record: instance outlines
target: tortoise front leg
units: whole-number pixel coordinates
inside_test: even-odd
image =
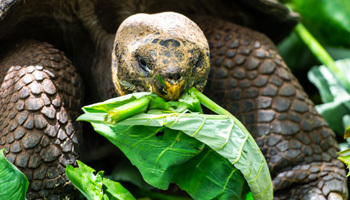
[[[264,35],[228,22],[208,17],[199,16],[194,19],[205,33],[209,41],[211,56],[211,70],[205,92],[209,97],[227,109],[241,120],[255,138],[268,163],[273,180],[275,199],[346,199],[347,189],[344,165],[337,158],[336,153],[339,149],[334,134],[320,115],[316,111],[313,104],[296,79],[281,58],[272,42]]]
[[[62,53],[49,44],[35,41],[26,41],[12,45],[0,58],[1,74],[0,105],[0,148],[6,148],[6,158],[17,166],[27,177],[30,183],[27,195],[27,199],[63,199],[68,196],[72,199],[76,193],[65,175],[65,167],[69,164],[75,164],[78,157],[78,139],[80,127],[75,121],[78,115],[81,106],[82,88],[82,82],[71,63]]]

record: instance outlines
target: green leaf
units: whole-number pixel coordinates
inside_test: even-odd
[[[105,194],[112,200],[136,200],[129,191],[122,186],[119,182],[116,182],[106,178],[103,178],[103,189]]]
[[[168,112],[168,110],[148,111],[150,112],[137,115],[115,124],[108,124],[100,117],[93,119],[94,113],[85,113],[83,120],[90,121],[97,132],[104,136],[121,149],[124,153],[140,171],[147,183],[162,189],[167,189],[170,182],[175,182],[195,199],[202,199],[203,194],[210,199],[217,198],[217,199],[230,197],[241,198],[248,192],[244,178],[246,179],[255,199],[272,199],[272,182],[266,162],[255,141],[241,123],[232,116],[224,115],[209,115]],[[177,107],[196,104],[197,100],[190,94],[177,103]],[[220,182],[216,175],[208,171],[223,170],[219,172],[226,175],[219,176]],[[217,185],[216,189],[206,192],[205,188],[216,188],[212,185]],[[208,151],[201,142],[209,146],[213,151]],[[219,113],[229,113],[219,107]],[[101,103],[94,105],[100,107],[108,106]],[[189,182],[186,177],[196,177]],[[206,100],[205,104],[212,104],[204,98],[200,98]],[[206,165],[200,164],[209,159]],[[198,108],[198,106],[186,106],[193,108]],[[89,106],[94,111],[94,106]]]
[[[182,178],[178,178],[186,172],[188,174],[191,168],[189,161],[194,162],[196,167],[200,161],[196,156],[202,156],[204,145],[198,141],[180,132],[166,128],[121,125],[117,124],[113,125],[100,123],[91,123],[97,132],[104,136],[114,144],[119,147],[130,160],[140,171],[146,182],[155,187],[162,189],[167,189],[171,181],[176,183],[194,198],[199,199],[197,195],[203,195],[203,192],[200,193],[192,187],[183,186],[181,180],[185,180],[190,184],[198,185],[200,183],[204,185],[208,183],[197,181],[198,174],[189,175]],[[240,199],[244,194],[248,192],[248,188],[241,173],[232,166],[227,160],[220,157],[226,164],[228,171],[226,177],[233,173],[235,178],[230,180],[227,184],[238,185],[235,189],[244,193],[240,193],[233,199]],[[212,199],[219,196],[223,193],[227,193],[226,185],[217,184],[219,188],[210,188],[210,197],[207,193],[208,199]],[[216,179],[216,174],[209,174],[212,179]],[[223,170],[211,167],[209,171]],[[203,174],[197,171],[194,172],[198,173]],[[210,182],[209,178],[206,182]],[[216,162],[221,163],[218,160]],[[187,177],[193,177],[190,179]],[[227,188],[231,190],[232,188]]]
[[[162,77],[158,74],[157,73],[157,78],[163,86],[165,91],[166,91],[166,87],[167,87]]]
[[[254,200],[252,193],[250,191],[250,193],[248,193],[247,197],[246,195],[246,200]]]
[[[25,175],[20,171],[11,163],[6,159],[3,153],[4,149],[0,149],[0,185],[2,189],[0,191],[0,199],[19,200],[23,200],[25,199],[27,190],[29,183]]]
[[[327,52],[329,52],[329,53],[334,60],[338,60],[345,59],[350,57],[350,49],[343,48],[339,47],[327,47],[326,45],[325,49],[326,47]]]
[[[343,122],[345,116],[350,114],[350,95],[346,89],[341,85],[339,83],[335,77],[324,65],[318,67],[314,67],[309,71],[308,76],[309,80],[317,87],[320,93],[322,100],[325,104],[317,105],[316,108],[320,113],[326,120],[332,129],[336,131],[337,133],[342,135],[344,131],[344,127]],[[335,62],[336,66],[346,77],[350,77],[350,59],[340,60]]]
[[[138,93],[130,94],[111,99],[104,101],[104,104],[98,103],[83,107],[83,111],[91,113],[103,113],[107,112],[112,109],[120,106],[130,102],[141,97],[146,95],[150,95],[152,93],[146,92],[142,92]]]
[[[142,177],[142,176],[137,168],[131,165],[130,161],[125,159],[121,159],[113,168],[112,174],[107,177],[111,179],[120,182],[127,182],[132,184],[138,187],[138,188],[142,188],[143,191],[148,191],[153,189],[155,188],[146,183]]]
[[[346,105],[347,103],[345,99],[341,99],[332,102],[323,104],[317,105],[316,106],[317,111],[322,115],[329,125],[331,129],[335,131],[338,135],[342,137],[344,132],[343,120],[344,116],[349,114],[350,112],[350,111]]]
[[[95,175],[93,173],[96,171],[80,161],[77,161],[79,166],[79,168],[75,168],[69,164],[66,168],[66,174],[69,179],[73,184],[87,199],[92,200],[99,200],[103,198],[102,181],[103,171],[101,171]]]
[[[135,199],[120,183],[112,181],[103,177],[104,171],[99,171],[95,176],[94,174],[95,170],[81,162],[82,161],[77,161],[79,166],[77,169],[70,165],[66,166],[66,174],[69,179],[78,190],[89,200],[106,200],[108,199],[133,200]]]
[[[188,105],[189,105],[188,109],[195,112],[203,113],[201,106],[201,102],[192,94],[187,94],[187,93],[183,95],[179,100],[179,102],[184,103]]]
[[[186,163],[186,167],[179,168],[174,175],[173,181],[179,185],[183,190],[188,191],[192,191],[190,195],[196,199],[242,199],[242,194],[246,194],[248,192],[248,188],[245,183],[245,187],[242,187],[242,181],[236,181],[238,180],[242,180],[242,175],[238,169],[232,167],[229,161],[218,154],[210,148],[206,147],[202,153],[190,160]],[[188,177],[194,180],[189,181]]]
[[[140,114],[125,120],[119,123],[121,125],[137,125],[163,127],[163,126],[173,130],[178,130],[191,137],[193,137],[207,145],[227,160],[242,172],[250,187],[255,199],[259,199],[262,195],[266,199],[272,198],[272,185],[270,175],[267,164],[259,148],[252,137],[246,130],[239,126],[235,120],[225,115],[186,114],[182,113],[174,113],[172,114],[161,114],[157,115],[151,114]]]

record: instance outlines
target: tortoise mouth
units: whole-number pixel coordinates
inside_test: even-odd
[[[157,94],[159,96],[163,98],[168,101],[175,101],[179,99],[186,91],[188,88],[186,84],[186,81],[182,78],[177,81],[169,80],[159,81],[161,80],[156,81],[153,85],[153,92]]]

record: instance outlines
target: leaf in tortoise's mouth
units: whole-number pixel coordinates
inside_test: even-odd
[[[146,181],[153,186],[162,189],[167,189],[171,181],[176,183],[191,196],[196,199],[213,199],[223,195],[229,199],[239,199],[245,196],[250,190],[255,200],[273,199],[273,191],[270,173],[265,159],[254,139],[240,122],[227,111],[222,108],[193,87],[177,101],[166,102],[163,98],[151,93],[135,93],[119,97],[100,103],[83,107],[84,113],[78,120],[91,122],[95,130],[121,149],[124,153],[139,170]],[[219,115],[213,115],[200,114],[200,103]],[[118,120],[112,123],[105,120],[105,115],[120,115]],[[164,131],[161,137],[157,132]],[[205,188],[211,187],[209,191]]]

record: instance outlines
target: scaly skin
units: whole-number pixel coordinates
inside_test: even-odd
[[[339,149],[335,136],[321,116],[316,111],[314,105],[308,97],[297,80],[281,58],[272,42],[264,35],[231,23],[209,17],[200,16],[194,18],[204,32],[209,42],[211,54],[211,69],[208,82],[204,92],[210,98],[221,105],[242,121],[256,140],[268,163],[273,180],[275,199],[346,199],[347,187],[344,166],[337,158],[336,153]]]
[[[273,179],[276,199],[312,199],[344,199],[347,192],[344,166],[336,158],[335,152],[339,150],[333,133],[315,109],[312,103],[277,53],[272,43],[263,35],[223,21],[201,16],[195,19],[203,29],[210,42],[212,67],[205,93],[211,98],[228,109],[233,114],[237,116],[250,130],[268,161]],[[55,49],[51,45],[31,41],[6,49],[0,57],[1,97],[0,148],[4,147],[10,152],[5,156],[27,174],[31,182],[27,199],[43,198],[56,199],[66,196],[63,191],[71,191],[64,173],[64,165],[74,163],[77,158],[76,137],[81,129],[71,120],[76,118],[78,111],[81,106],[81,80],[70,63],[61,52]],[[89,5],[71,6],[77,10],[73,17],[78,16],[91,35],[98,48],[105,50],[96,59],[98,64],[91,71],[90,77],[95,77],[91,82],[104,88],[112,88],[105,77],[110,58],[102,57],[110,54],[113,48],[109,38],[114,36],[105,32],[94,13],[95,8],[92,2],[83,0]],[[125,41],[132,42],[132,35],[128,34]],[[150,88],[149,85],[139,86],[140,90]],[[168,56],[159,56],[162,60]],[[165,75],[167,71],[159,70]],[[139,72],[134,70],[128,74]]]
[[[0,57],[0,75],[1,79],[0,100],[0,148],[6,148],[6,158],[17,166],[27,177],[30,183],[27,194],[27,199],[63,199],[67,197],[73,198],[77,193],[65,175],[65,165],[74,164],[78,156],[78,138],[81,128],[75,121],[80,112],[82,92],[82,83],[79,76],[63,53],[46,43],[31,41],[24,41],[11,45]]]

